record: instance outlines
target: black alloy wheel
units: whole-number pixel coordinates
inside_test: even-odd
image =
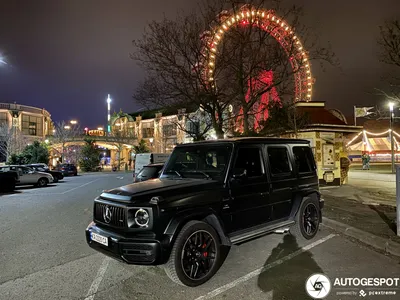
[[[303,217],[303,228],[306,234],[310,236],[313,236],[318,231],[319,221],[319,215],[317,211],[317,208],[314,203],[308,203],[305,208],[304,210]]]
[[[219,235],[212,226],[207,223],[200,221],[191,221],[183,226],[176,239],[173,245],[168,262],[164,266],[166,273],[170,279],[179,284],[194,287],[201,285],[210,279],[218,270],[221,264],[221,247]]]
[[[295,219],[295,223],[290,229],[290,233],[298,239],[302,239],[309,240],[315,237],[318,232],[321,218],[321,213],[318,201],[316,197],[310,196],[311,197],[304,198],[296,215]]]
[[[187,277],[192,280],[200,280],[206,276],[212,268],[216,262],[216,243],[214,239],[211,234],[206,231],[200,230],[193,233],[186,241],[183,247],[181,258],[182,269]]]

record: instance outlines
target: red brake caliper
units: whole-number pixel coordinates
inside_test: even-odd
[[[203,255],[205,257],[207,257],[208,256],[208,252],[204,252]],[[206,248],[207,245],[205,244],[204,243],[202,247],[203,249]]]

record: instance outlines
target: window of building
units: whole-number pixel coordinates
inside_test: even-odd
[[[238,155],[235,164],[234,171],[235,173],[241,170],[246,170],[247,177],[253,177],[262,176],[264,172],[263,171],[263,166],[261,152],[260,148],[239,148]]]
[[[195,121],[188,121],[186,126],[186,130],[188,134],[192,134],[195,135],[199,133],[199,122]]]
[[[163,136],[167,137],[171,136],[175,136],[177,133],[177,129],[175,124],[166,124],[168,125],[163,125]]]
[[[288,151],[286,147],[268,147],[268,151],[269,163],[272,175],[281,175],[289,173],[291,173],[291,168],[289,158]]]
[[[39,136],[43,135],[43,130],[42,119],[43,118],[34,116],[26,115],[22,115],[22,132],[24,135],[28,135]]]
[[[3,124],[8,124],[8,122],[7,113],[5,112],[0,112],[0,122],[1,126]]]
[[[293,147],[293,152],[295,159],[297,168],[299,173],[303,173],[312,172],[315,168],[313,157],[313,155],[310,148],[308,147],[302,147],[296,146],[298,147]]]
[[[145,138],[149,138],[154,137],[154,122],[142,122],[142,137]]]

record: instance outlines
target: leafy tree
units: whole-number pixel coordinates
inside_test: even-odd
[[[14,153],[9,156],[9,160],[7,162],[8,165],[21,165],[26,164],[25,158],[22,154],[18,154]]]
[[[135,154],[144,153],[149,153],[150,151],[150,150],[145,140],[141,139],[138,143],[138,144],[133,146],[133,150]]]
[[[34,141],[33,144],[26,146],[22,153],[22,157],[23,157],[26,164],[41,163],[49,164],[49,150],[46,144],[38,141]]]
[[[100,151],[96,148],[95,141],[94,139],[89,138],[85,138],[85,143],[81,150],[81,157],[79,161],[79,165],[82,170],[86,172],[94,170],[100,163]]]

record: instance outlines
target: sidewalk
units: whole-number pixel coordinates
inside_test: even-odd
[[[400,238],[396,234],[396,217],[395,196],[383,193],[377,189],[365,189],[352,186],[343,186],[338,188],[324,189],[320,189],[325,201],[325,206],[323,210],[323,225],[356,239],[364,243],[393,255],[400,256]]]

